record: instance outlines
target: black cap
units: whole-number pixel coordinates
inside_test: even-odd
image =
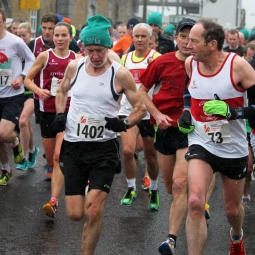
[[[176,30],[176,35],[183,27],[187,26],[192,27],[195,25],[196,21],[192,19],[188,18],[181,20],[178,24]]]

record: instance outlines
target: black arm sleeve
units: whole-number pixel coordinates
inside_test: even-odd
[[[248,103],[249,106],[244,108],[243,107],[243,112],[244,118],[247,118],[250,126],[251,128],[255,129],[255,85],[254,85],[247,89]]]
[[[184,96],[183,94],[184,102],[184,108],[190,108],[191,105],[190,100],[191,97],[189,91],[187,87],[187,85],[189,81],[189,77],[186,73],[186,77],[184,89]]]

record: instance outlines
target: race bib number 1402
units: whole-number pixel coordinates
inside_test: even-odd
[[[104,120],[105,116],[91,114],[85,113],[78,113],[76,117],[75,130],[77,136],[82,139],[85,140],[89,141],[94,140],[100,140],[104,138],[105,136],[105,125],[106,121]]]

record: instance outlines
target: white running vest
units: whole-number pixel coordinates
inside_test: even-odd
[[[67,117],[66,129],[65,132],[64,139],[71,142],[88,141],[93,142],[91,141],[103,142],[112,139],[116,137],[116,133],[105,128],[106,121],[103,119],[106,117],[112,118],[117,116],[118,112],[118,103],[120,95],[116,93],[114,82],[116,73],[121,66],[122,65],[113,60],[112,64],[105,73],[100,76],[96,77],[88,75],[85,68],[87,57],[81,59],[79,59],[75,77],[71,84],[71,99],[69,111]]]
[[[141,71],[147,68],[148,64],[148,58],[153,56],[156,52],[155,50],[151,49],[147,55],[148,56],[144,57],[142,61],[138,62],[133,62],[132,57],[135,51],[129,52],[126,57],[125,63],[125,67],[130,71],[135,81],[137,89],[140,87],[141,83],[139,79],[139,75]],[[128,116],[131,112],[133,109],[132,105],[129,102],[124,94],[123,94],[121,99],[119,112],[118,115]],[[150,119],[150,114],[147,110],[147,113],[143,120],[147,120]],[[152,98],[152,93],[154,89],[154,85],[147,94]]]
[[[245,90],[242,90],[234,84],[232,76],[232,66],[234,58],[237,54],[229,53],[224,62],[217,72],[211,75],[204,75],[200,72],[198,62],[192,59],[191,62],[191,77],[188,86],[189,91],[191,95],[191,106],[192,120],[195,127],[194,131],[188,134],[189,141],[189,145],[196,144],[200,145],[213,154],[223,158],[238,158],[248,156],[248,146],[246,138],[246,133],[245,122],[243,119],[231,120],[226,120],[225,118],[217,117],[207,114],[203,110],[203,106],[206,101],[215,99],[215,94],[217,94],[220,99],[223,100],[230,105],[236,107],[244,107],[246,96]]]

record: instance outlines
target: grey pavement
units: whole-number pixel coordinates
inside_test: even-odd
[[[44,173],[46,169],[46,160],[42,157],[43,151],[39,129],[32,118],[35,141],[40,150],[35,167],[25,172],[16,170],[15,165],[11,157],[11,152],[9,148],[10,160],[13,171],[13,176],[6,187],[0,187],[0,226],[1,230],[0,255],[63,255],[67,254],[76,255],[80,254],[81,236],[84,221],[74,222],[68,219],[65,212],[64,191],[62,192],[56,218],[52,219],[44,215],[41,207],[50,199],[50,182],[44,181]],[[166,239],[168,232],[168,214],[172,196],[166,193],[161,174],[159,178],[159,185],[161,204],[158,212],[148,211],[148,193],[142,190],[142,180],[145,169],[145,162],[141,152],[137,164],[137,188],[138,196],[130,208],[119,204],[127,188],[124,171],[115,177],[109,197],[106,204],[103,220],[103,230],[96,250],[95,255],[154,255],[159,254],[157,250],[159,245]],[[230,228],[225,216],[223,209],[221,185],[220,179],[217,174],[217,182],[210,202],[211,208],[211,218],[208,222],[208,239],[205,250],[203,255],[227,255],[229,251],[229,232]],[[254,215],[255,209],[254,203],[255,199],[254,182],[251,186],[251,199],[250,210],[246,214],[244,225],[245,243],[247,255],[255,255],[254,239],[255,227]],[[187,255],[185,231],[185,220],[181,227],[177,241],[176,255]]]

